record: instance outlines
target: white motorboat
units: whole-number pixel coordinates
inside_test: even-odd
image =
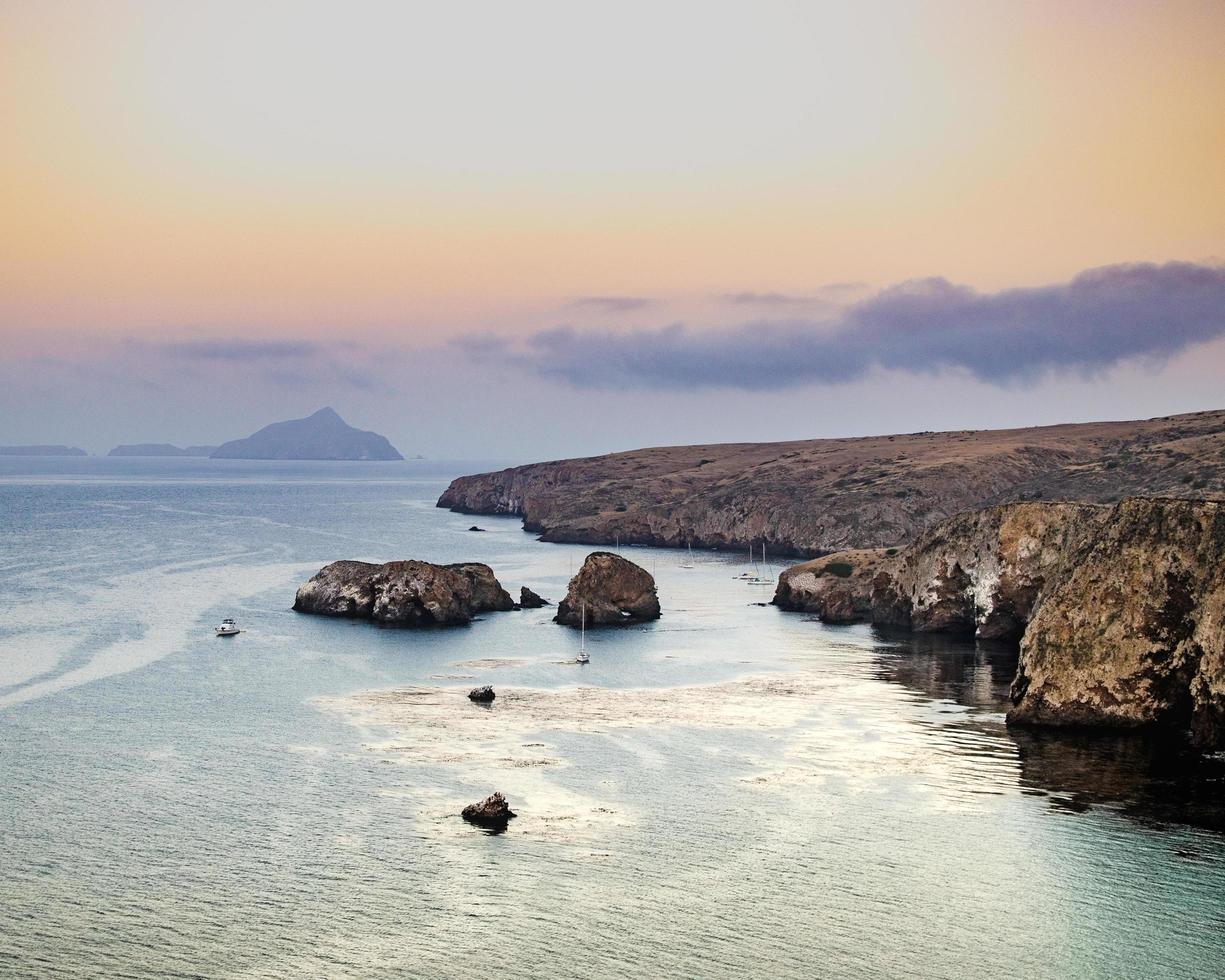
[[[241,631],[235,620],[231,618],[225,618],[219,625],[215,627],[215,634],[218,636],[228,636],[235,635],[241,632]]]

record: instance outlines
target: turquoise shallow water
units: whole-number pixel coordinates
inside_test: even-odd
[[[511,520],[478,518],[486,534],[465,531],[472,520],[431,506],[450,476],[484,464],[274,464],[193,460],[4,460],[0,473],[0,976],[469,976],[773,976],[964,977],[1003,973],[1037,977],[1220,977],[1225,954],[1225,801],[1220,763],[1183,761],[1141,739],[1012,734],[1002,724],[1003,698],[1016,661],[1009,650],[832,628],[758,605],[771,591],[734,581],[741,558],[705,553],[686,571],[675,553],[635,548],[625,553],[657,574],[665,617],[652,627],[591,635],[591,667],[571,666],[577,637],[549,622],[548,610],[493,615],[462,630],[407,632],[295,615],[289,608],[297,583],[335,557],[489,561],[512,592],[524,583],[555,600],[588,549],[537,543]],[[455,812],[497,787],[522,814],[505,835],[490,837],[462,824]],[[417,688],[421,701],[382,715],[360,692]],[[460,691],[487,681],[506,693],[489,713],[466,703]],[[248,632],[220,641],[210,629],[222,615],[236,615]]]

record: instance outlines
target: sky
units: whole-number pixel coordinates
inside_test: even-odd
[[[1218,0],[786,2],[248,3],[0,1],[0,443],[57,442],[101,452],[120,442],[216,443],[329,404],[353,424],[385,433],[404,453],[443,458],[548,458],[671,443],[761,440],[1141,417],[1225,406],[1225,8]]]

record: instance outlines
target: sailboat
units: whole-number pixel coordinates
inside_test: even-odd
[[[750,544],[750,560],[754,566],[751,574],[746,573],[744,577],[749,584],[771,584],[773,579],[769,577],[768,569],[765,567],[766,561],[766,546],[763,539],[762,565],[758,566],[752,558],[752,550]]]
[[[581,665],[590,663],[590,659],[585,646],[585,602],[581,608],[581,641],[580,650],[576,659],[576,663]]]
[[[756,576],[755,575],[752,546],[750,541],[748,548],[748,564],[743,572],[734,578],[742,580],[749,581],[753,580]]]
[[[685,569],[693,569],[694,567],[691,541],[688,544],[688,557],[685,563],[681,564],[680,568]]]

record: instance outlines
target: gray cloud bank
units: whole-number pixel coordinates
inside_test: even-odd
[[[520,347],[491,337],[471,338],[463,344],[478,359],[495,357],[577,385],[607,388],[630,387],[686,390],[715,387],[761,390],[858,380],[876,367],[924,374],[957,369],[989,383],[1003,384],[1032,379],[1050,372],[1069,372],[1089,376],[1134,358],[1164,359],[1193,345],[1225,335],[1225,267],[1171,261],[1166,264],[1127,264],[1087,270],[1065,284],[982,293],[940,278],[910,281],[884,290],[844,310],[832,320],[760,320],[725,329],[696,332],[678,324],[655,329],[624,331],[580,331],[566,325],[536,333]]]

